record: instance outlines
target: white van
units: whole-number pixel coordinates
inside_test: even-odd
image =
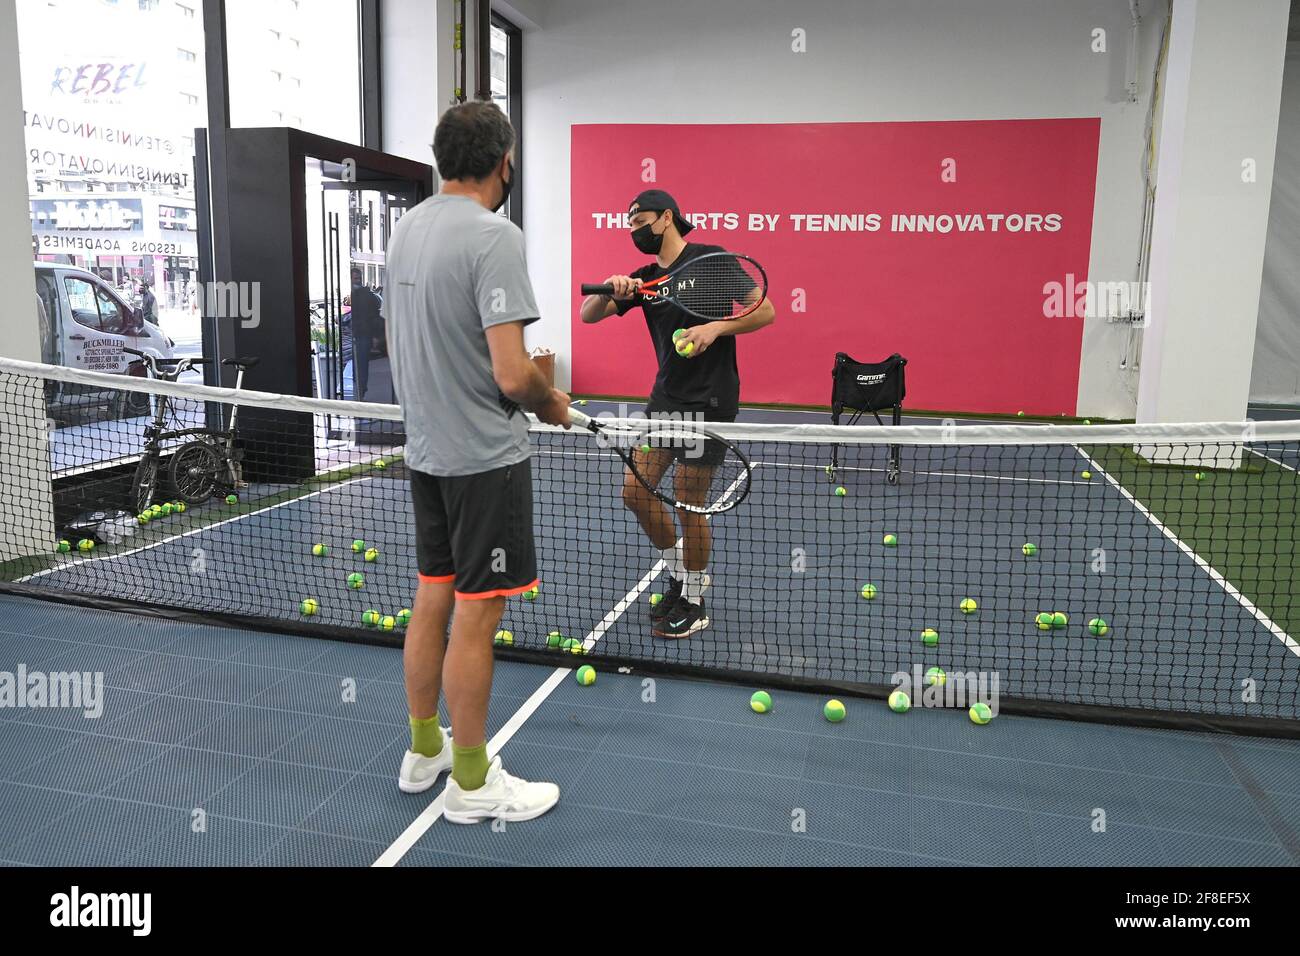
[[[146,371],[140,360],[124,352],[124,347],[131,347],[164,359],[174,357],[174,344],[155,323],[144,318],[140,309],[130,307],[108,283],[90,271],[72,266],[47,262],[34,262],[37,301],[37,318],[41,325],[42,361],[71,368],[144,376]],[[79,405],[92,396],[84,389],[60,383],[48,389],[47,400],[55,404],[75,396]],[[138,396],[139,409],[128,405],[119,411],[124,414],[143,414],[148,412],[147,396]]]

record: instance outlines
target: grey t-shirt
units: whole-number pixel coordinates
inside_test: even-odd
[[[534,322],[539,316],[526,268],[522,233],[517,226],[467,197],[440,194],[426,199],[399,220],[389,245],[383,305],[393,379],[407,429],[406,460],[412,469],[438,476],[472,475],[519,462],[530,455],[526,418],[521,410],[509,416],[494,378],[485,329],[504,322]]]

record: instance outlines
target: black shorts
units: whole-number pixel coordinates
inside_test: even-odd
[[[650,403],[646,406],[645,413],[649,421],[662,423],[667,434],[663,442],[649,441],[650,447],[662,447],[671,453],[673,460],[684,464],[715,468],[721,463],[726,454],[726,446],[716,441],[705,440],[702,449],[698,443],[673,441],[671,435],[674,424],[733,423],[738,415],[736,410],[705,409],[701,410],[676,410]]]
[[[438,477],[412,470],[410,478],[416,529],[416,547],[420,581],[425,582],[453,582],[457,599],[478,599],[519,594],[538,585],[533,529],[531,471],[529,458],[521,462],[474,475]]]

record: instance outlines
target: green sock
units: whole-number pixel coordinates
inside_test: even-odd
[[[410,717],[411,739],[411,750],[426,757],[435,757],[442,751],[444,744],[443,737],[437,715],[431,718],[421,719]]]
[[[486,743],[471,747],[462,747],[453,742],[453,763],[452,776],[460,787],[465,790],[476,790],[484,785],[490,764],[487,755]]]

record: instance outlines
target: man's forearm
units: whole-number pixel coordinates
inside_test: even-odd
[[[528,411],[532,411],[550,399],[551,387],[547,382],[544,375],[533,361],[529,358],[528,363],[529,371],[520,394],[508,396]]]
[[[586,324],[593,324],[601,321],[609,316],[609,304],[614,301],[610,295],[596,294],[587,297],[583,302],[580,308],[580,318]]]

